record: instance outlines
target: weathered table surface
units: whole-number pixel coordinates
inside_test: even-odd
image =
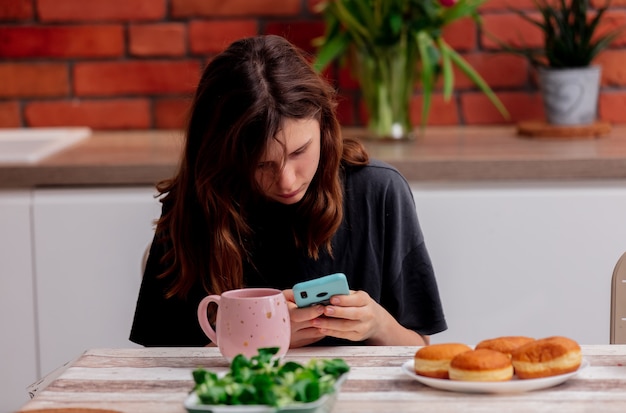
[[[352,368],[332,412],[496,412],[500,413],[525,412],[597,412],[606,413],[626,411],[626,345],[582,345],[584,358],[591,364],[564,383],[552,388],[517,394],[466,394],[433,389],[421,384],[403,372],[400,365],[412,359],[417,347],[337,347],[291,349],[285,359],[303,362],[311,358],[344,358]],[[198,366],[217,371],[227,370],[228,363],[215,348],[134,348],[130,349],[97,349],[86,351],[33,399],[24,406],[22,410],[55,409],[59,413],[68,408],[107,409],[120,412],[185,413],[183,403],[193,385],[191,371]]]

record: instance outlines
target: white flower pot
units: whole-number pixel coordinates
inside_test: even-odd
[[[581,125],[594,123],[597,118],[597,109],[601,69],[600,65],[581,68],[563,69],[540,68],[538,72],[541,91],[546,115],[548,123],[555,125]]]

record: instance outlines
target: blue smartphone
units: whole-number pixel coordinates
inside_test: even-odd
[[[317,304],[328,305],[330,298],[334,295],[346,295],[350,293],[349,288],[345,274],[341,273],[335,273],[308,281],[298,283],[293,286],[294,299],[298,307],[305,307]]]

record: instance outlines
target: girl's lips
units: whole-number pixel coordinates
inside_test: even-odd
[[[282,198],[286,199],[291,198],[295,196],[300,192],[298,191],[293,192],[288,194],[278,194],[279,197]]]
[[[292,198],[298,195],[301,191],[301,189],[299,189],[290,193],[284,194],[277,194],[279,198],[287,199]]]

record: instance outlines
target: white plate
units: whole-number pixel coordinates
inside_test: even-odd
[[[581,365],[577,371],[561,375],[535,379],[519,379],[514,376],[512,380],[501,382],[476,382],[460,381],[445,379],[438,379],[417,375],[414,371],[414,360],[406,361],[402,366],[403,372],[423,384],[433,388],[455,392],[476,393],[519,393],[548,388],[563,383],[583,369],[589,366],[589,362],[583,358]]]

